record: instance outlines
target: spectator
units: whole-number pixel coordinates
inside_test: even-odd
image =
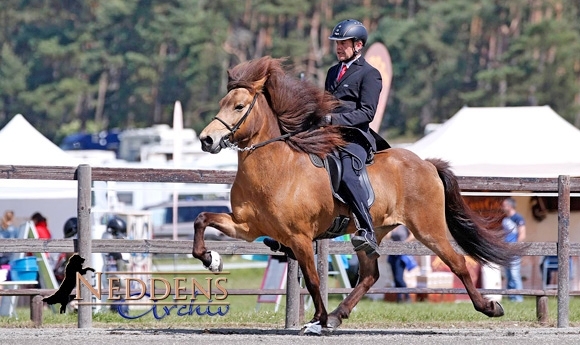
[[[506,216],[502,221],[502,226],[505,232],[505,238],[506,242],[511,243],[521,242],[525,240],[526,233],[525,222],[524,218],[520,214],[516,212],[516,201],[512,198],[508,198],[502,201],[502,210]],[[523,287],[521,272],[521,258],[516,258],[509,267],[506,267],[506,271],[507,289],[522,289]],[[518,302],[523,302],[523,295],[509,295],[507,300]]]
[[[50,239],[52,238],[50,230],[48,229],[47,220],[41,213],[35,212],[31,217],[36,229],[37,234],[39,239]],[[42,253],[46,258],[52,261],[54,267],[54,258],[51,258],[48,253]],[[33,256],[35,253],[27,253],[26,256]]]
[[[10,210],[6,210],[0,222],[0,238],[6,239],[11,238],[17,238],[17,230],[13,223],[14,217],[14,212]],[[0,253],[0,264],[4,265],[9,263],[11,257],[11,253]]]
[[[31,216],[31,220],[32,220],[35,226],[38,236],[38,238],[43,239],[49,239],[52,237],[47,225],[47,220],[43,215],[38,212],[36,212]]]
[[[1,230],[0,237],[3,238],[16,238],[17,236],[17,230],[15,226],[14,225],[14,212],[10,210],[6,210],[0,222],[0,232]]]
[[[407,285],[404,279],[404,269],[411,270],[418,265],[412,256],[404,255],[389,255],[387,260],[391,267],[395,287],[407,288]],[[396,228],[389,234],[392,241],[399,241],[408,242],[415,239],[413,235],[406,227],[401,225]],[[405,293],[399,293],[397,296],[397,303],[405,302],[409,302],[410,300],[409,294]]]

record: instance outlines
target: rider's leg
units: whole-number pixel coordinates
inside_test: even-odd
[[[368,195],[361,185],[359,179],[361,172],[366,169],[365,164],[367,154],[365,149],[359,145],[355,144],[350,144],[346,146],[345,151],[341,150],[340,154],[343,165],[343,172],[341,188],[355,217],[355,223],[358,230],[351,239],[355,251],[364,250],[368,257],[373,258],[379,258],[378,246],[374,232],[372,219],[367,204]]]

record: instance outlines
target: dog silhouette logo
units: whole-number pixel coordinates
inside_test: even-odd
[[[47,304],[52,305],[59,303],[61,304],[60,313],[65,313],[67,304],[75,298],[71,294],[76,285],[76,274],[79,273],[83,275],[90,271],[95,272],[94,268],[88,267],[82,268],[85,259],[75,253],[69,259],[65,269],[65,276],[58,290],[53,294],[43,299]]]

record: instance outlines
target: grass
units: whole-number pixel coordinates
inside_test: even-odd
[[[523,303],[503,302],[507,314],[500,318],[489,318],[475,311],[470,303],[430,303],[424,302],[400,304],[364,299],[358,304],[348,320],[343,321],[343,327],[348,328],[371,329],[404,328],[499,328],[522,327],[540,327],[535,317],[535,299],[527,297]],[[284,328],[284,304],[276,313],[272,305],[263,305],[256,311],[256,296],[240,297],[228,297],[232,309],[224,317],[192,316],[179,317],[171,314],[160,321],[149,315],[135,320],[127,320],[114,313],[108,312],[101,312],[93,314],[93,327],[104,328],[202,328],[267,328],[280,329]],[[43,319],[43,327],[77,327],[77,315],[73,313],[63,314],[55,314],[46,309]],[[32,327],[27,308],[18,308],[19,319],[0,317],[0,327]],[[580,300],[573,298],[570,305],[570,327],[580,327]],[[555,327],[557,301],[550,298],[550,321],[544,327]],[[333,308],[340,302],[339,298],[334,297],[328,301]],[[311,317],[313,310],[309,308],[305,313],[306,320]]]
[[[385,329],[394,328],[490,328],[523,327],[541,327],[536,320],[535,297],[526,297],[523,303],[510,302],[506,300],[502,301],[506,314],[500,318],[490,318],[476,311],[470,302],[456,302],[434,303],[423,302],[400,304],[365,298],[358,304],[348,320],[344,320],[342,328],[353,328]],[[168,316],[160,320],[155,319],[150,313],[144,317],[133,320],[126,320],[117,314],[108,311],[98,312],[93,315],[93,327],[102,328],[193,328],[197,329],[214,328],[256,328],[283,329],[285,324],[285,299],[281,298],[280,308],[276,311],[273,303],[262,303],[257,309],[257,296],[228,296],[227,301],[230,305],[230,311],[224,316],[176,316],[174,311]],[[259,288],[264,274],[264,268],[230,270],[227,283],[223,285],[228,289],[239,288]],[[43,327],[77,327],[77,317],[76,313],[56,314],[46,307],[43,314]],[[17,308],[18,318],[0,317],[0,327],[32,327],[29,308]],[[570,301],[569,316],[570,326],[580,326],[580,298],[572,297]],[[555,327],[557,319],[557,300],[551,297],[548,302],[549,308],[549,323],[544,327]],[[334,295],[329,298],[329,310],[334,309],[342,299],[342,295]],[[313,308],[309,307],[305,312],[305,322],[313,316]],[[240,261],[240,258],[226,258],[226,268],[228,262]],[[331,280],[328,286],[333,286]]]

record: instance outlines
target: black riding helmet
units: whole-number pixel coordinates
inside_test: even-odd
[[[127,231],[127,227],[125,221],[120,218],[116,217],[110,219],[107,224],[107,231],[111,233],[116,236],[125,235]]]
[[[335,26],[329,39],[332,40],[341,40],[352,39],[355,41],[361,40],[364,47],[368,38],[368,34],[366,29],[362,23],[356,20],[352,19],[348,19],[342,21]]]
[[[68,238],[72,237],[76,235],[78,231],[78,219],[75,217],[70,217],[65,223],[63,229],[64,238]]]

